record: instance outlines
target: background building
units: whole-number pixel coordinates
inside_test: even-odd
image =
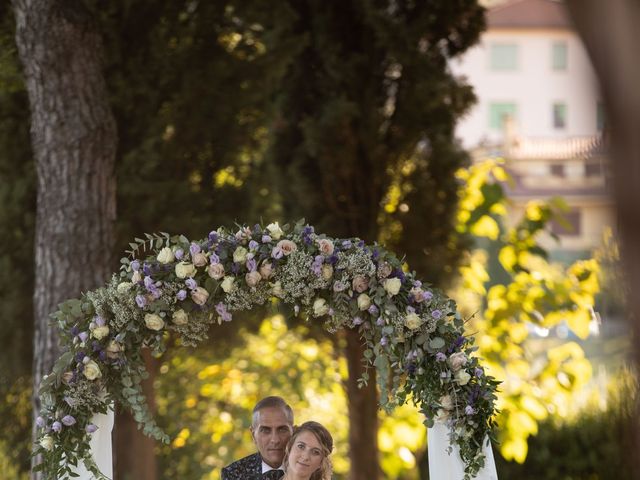
[[[607,153],[603,137],[605,118],[596,77],[582,42],[573,28],[563,2],[550,0],[516,0],[489,5],[487,15],[487,29],[478,45],[450,65],[453,72],[466,78],[473,87],[478,98],[477,106],[458,124],[457,134],[463,144],[478,160],[488,156],[500,156],[506,160],[508,169],[515,179],[511,194],[514,204],[513,215],[517,215],[529,200],[562,196],[568,205],[566,218],[571,227],[555,224],[551,227],[560,238],[560,243],[550,238],[544,241],[545,245],[557,259],[569,261],[586,255],[601,242],[603,228],[613,225],[613,204],[607,192],[608,182]]]

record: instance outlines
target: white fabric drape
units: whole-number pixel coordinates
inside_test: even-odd
[[[91,435],[90,447],[94,459],[99,470],[107,477],[113,478],[112,463],[112,431],[114,423],[114,411],[110,409],[107,414],[95,414],[92,418],[91,422],[97,426],[98,430]],[[74,470],[79,476],[76,480],[95,480],[95,476],[86,470],[82,461]]]
[[[462,480],[464,477],[464,464],[460,456],[458,447],[454,445],[450,455],[447,451],[450,445],[448,434],[449,434],[448,428],[444,424],[436,422],[434,427],[428,429],[428,449],[429,471],[430,478],[434,480]],[[475,478],[475,480],[497,480],[498,478],[491,446],[486,444],[483,447],[483,452],[485,456],[485,465]]]

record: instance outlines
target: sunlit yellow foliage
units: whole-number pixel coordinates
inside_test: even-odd
[[[538,432],[538,423],[550,414],[564,414],[569,410],[573,397],[592,376],[592,368],[581,347],[574,342],[533,349],[528,335],[534,327],[549,328],[565,323],[579,339],[588,336],[595,296],[599,291],[598,262],[592,259],[577,262],[568,267],[551,263],[542,255],[536,239],[547,221],[566,210],[566,204],[560,199],[529,202],[521,222],[510,226],[506,223],[507,202],[502,189],[496,182],[509,180],[499,160],[490,160],[461,171],[458,176],[465,183],[460,195],[457,231],[495,242],[498,259],[491,259],[487,252],[472,252],[467,263],[460,270],[461,277],[458,288],[451,293],[466,316],[475,315],[468,323],[470,332],[477,332],[476,343],[488,373],[503,381],[498,400],[499,448],[504,458],[523,463],[527,454],[527,438]],[[497,261],[508,275],[508,280],[492,285],[487,270],[491,261]]]

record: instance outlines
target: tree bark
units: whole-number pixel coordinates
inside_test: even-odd
[[[369,369],[370,378],[366,387],[358,388],[357,381],[365,370],[362,361],[364,357],[364,350],[360,336],[357,330],[345,329],[346,346],[344,350],[348,365],[349,377],[346,381],[346,391],[348,399],[349,420],[350,480],[375,480],[379,478],[381,473],[379,464],[378,443],[377,439],[378,431],[378,401],[375,372],[374,368]]]
[[[31,136],[37,171],[37,204],[35,240],[34,341],[33,379],[34,383],[33,412],[36,417],[40,408],[37,390],[43,376],[49,372],[60,353],[56,328],[49,326],[49,317],[61,301],[102,285],[111,276],[114,235],[114,222],[116,213],[114,164],[117,142],[116,125],[109,106],[106,86],[102,72],[102,41],[95,24],[80,2],[69,0],[13,0],[16,23],[16,41],[24,72],[31,110]],[[32,478],[41,478],[40,474],[33,474]]]
[[[568,0],[567,4],[577,28],[587,48],[599,78],[610,121],[612,154],[614,175],[614,188],[623,261],[630,288],[627,300],[633,333],[636,372],[640,366],[640,92],[640,64],[638,60],[638,47],[640,43],[640,4],[635,0],[612,0],[605,2],[597,0]],[[636,405],[637,413],[627,432],[627,440],[632,447],[626,449],[634,463],[634,478],[640,478],[640,430],[638,422],[640,414],[640,405]]]

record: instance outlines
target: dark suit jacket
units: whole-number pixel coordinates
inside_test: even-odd
[[[262,473],[262,459],[259,453],[255,453],[239,460],[223,468],[221,474],[221,480],[260,480]]]

